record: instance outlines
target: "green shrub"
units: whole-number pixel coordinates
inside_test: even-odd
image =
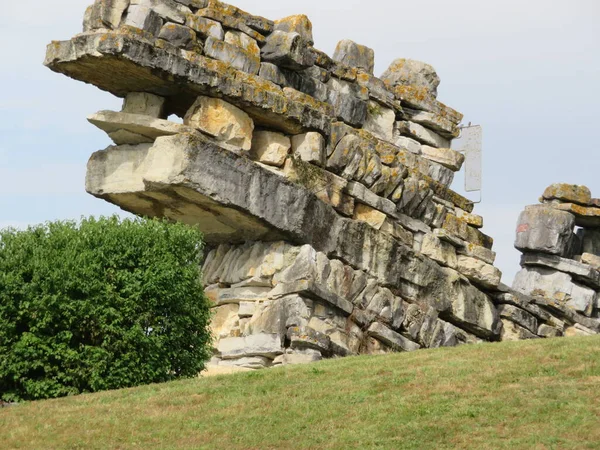
[[[60,222],[31,227],[26,231],[0,230],[0,398],[6,401],[38,399],[127,387],[198,375],[210,355],[209,308],[200,281],[200,266],[202,250],[202,235],[197,229],[178,224],[142,219],[120,221],[118,217],[82,220],[80,224],[72,222]]]

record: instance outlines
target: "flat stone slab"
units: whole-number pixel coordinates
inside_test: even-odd
[[[539,266],[551,268],[571,275],[577,280],[596,289],[600,289],[600,272],[592,266],[573,260],[552,255],[532,254],[523,254],[521,260],[521,266]]]
[[[88,117],[88,121],[100,129],[106,132],[117,145],[131,144],[130,140],[118,139],[123,135],[122,131],[147,138],[148,142],[152,142],[159,137],[164,136],[170,136],[182,133],[196,133],[193,128],[166,120],[156,118],[146,115],[109,111],[105,110],[94,114]]]
[[[83,33],[68,41],[54,41],[48,47],[44,64],[52,70],[66,75],[77,80],[92,84],[119,97],[124,97],[130,92],[147,92],[168,98],[166,109],[182,118],[199,95],[220,97],[245,111],[259,125],[280,130],[290,134],[298,134],[306,131],[317,130],[329,135],[331,118],[326,113],[331,109],[330,105],[315,100],[311,102],[299,101],[271,82],[236,69],[224,62],[169,47],[161,48],[155,45],[156,40],[146,34],[127,30]]]
[[[572,203],[553,204],[550,204],[553,208],[571,213],[575,216],[575,225],[583,227],[600,227],[600,207],[587,207]]]

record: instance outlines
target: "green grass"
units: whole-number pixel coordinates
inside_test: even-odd
[[[160,449],[198,448],[215,449],[433,449],[456,448],[491,449],[533,449],[600,448],[600,337],[481,345],[374,357],[361,357],[327,361],[311,366],[292,367],[149,386],[133,389],[23,404],[0,410],[0,448],[63,449],[127,448]]]

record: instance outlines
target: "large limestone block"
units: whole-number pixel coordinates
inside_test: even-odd
[[[381,341],[396,351],[414,351],[419,349],[420,345],[411,341],[400,334],[390,329],[378,322],[375,322],[369,327],[368,332],[369,335]]]
[[[261,50],[261,60],[293,70],[303,70],[315,64],[315,55],[310,51],[310,47],[308,43],[299,33],[280,31],[274,31],[267,39],[266,43]]]
[[[342,40],[337,45],[333,56],[333,60],[340,62],[346,66],[359,68],[364,70],[369,74],[373,75],[374,70],[375,58],[374,50],[362,45],[360,45],[350,40]]]
[[[453,139],[458,137],[460,133],[459,128],[450,120],[444,116],[425,111],[414,110],[409,108],[403,108],[404,115],[411,121],[424,126],[436,132],[447,139]]]
[[[437,148],[450,148],[450,140],[443,137],[433,131],[428,129],[417,123],[406,121],[401,121],[395,123],[395,133],[410,137],[424,144]]]
[[[314,132],[309,132],[299,135],[293,136],[291,141],[292,145],[292,151],[295,157],[305,162],[312,163],[319,166],[322,166],[324,162],[325,152],[325,146],[326,146],[324,137],[320,133]]]
[[[426,145],[422,145],[421,148],[422,155],[429,160],[434,161],[442,165],[455,172],[460,171],[465,159],[465,155],[449,148],[437,148]]]
[[[387,215],[367,205],[361,203],[357,203],[355,207],[353,219],[365,222],[372,226],[374,228],[380,230],[387,218]]]
[[[253,54],[240,47],[229,42],[222,41],[209,36],[206,40],[204,47],[204,53],[209,57],[228,63],[233,67],[248,73],[251,74],[258,74],[260,67],[260,59],[259,55]]]
[[[147,32],[153,35],[158,35],[163,24],[163,22],[159,15],[151,8],[141,5],[131,5],[128,10],[124,22],[123,20],[124,25],[133,27]]]
[[[251,336],[224,338],[219,341],[217,349],[221,358],[226,360],[229,359],[237,359],[243,357],[261,356],[266,358],[273,359],[277,356],[284,353],[284,349],[282,345],[283,340],[283,336],[275,334],[256,334]]]
[[[392,142],[393,138],[393,134],[396,115],[392,109],[381,106],[378,102],[373,101],[369,101],[366,121],[363,126],[364,129],[370,132],[377,137],[388,142]]]
[[[475,283],[486,288],[496,288],[500,283],[502,274],[499,269],[478,259],[469,257],[470,256],[459,255],[457,259],[457,270]]]
[[[201,5],[206,6],[196,12],[196,14],[202,17],[206,17],[221,22],[226,28],[236,29],[256,38],[260,33],[267,34],[272,32],[274,28],[274,23],[268,19],[250,14],[232,5],[215,0],[210,0],[207,5]]]
[[[165,109],[165,98],[153,94],[142,92],[132,92],[127,94],[124,100],[122,110],[123,113],[138,114],[149,116],[151,117],[164,119],[166,118]]]
[[[435,261],[450,268],[456,269],[457,265],[457,257],[455,248],[450,244],[441,240],[433,234],[426,234],[421,245],[421,252]]]
[[[258,161],[265,164],[280,167],[284,164],[291,146],[291,142],[289,138],[280,133],[268,131],[256,131],[253,136],[252,143],[251,156]]]
[[[191,14],[191,10],[187,7],[173,0],[129,0],[132,6],[138,5],[152,9],[156,13],[161,17],[166,20],[180,24],[184,24],[188,15]]]
[[[570,213],[575,216],[575,223],[577,226],[584,227],[596,228],[600,227],[600,207],[593,206],[587,207],[572,203],[564,203],[560,204],[552,203],[551,206],[556,209]]]
[[[86,10],[83,27],[84,32],[105,28],[112,29],[118,28],[125,12],[129,6],[129,0],[96,0],[93,5]]]
[[[178,48],[189,50],[197,50],[197,36],[194,30],[186,26],[172,23],[166,23],[161,29],[157,37],[166,41]]]
[[[418,155],[422,154],[422,144],[415,140],[395,133],[394,136],[394,144],[402,149],[412,153]]]
[[[240,316],[238,314],[239,305],[235,304],[229,304],[212,309],[212,316],[210,325],[211,335],[218,339],[231,337],[232,331],[238,325]]]
[[[501,341],[517,341],[529,339],[535,339],[539,337],[528,330],[524,328],[510,320],[506,319],[502,319],[502,325]]]
[[[434,97],[437,97],[437,89],[440,83],[440,79],[435,70],[431,65],[419,61],[408,59],[396,59],[380,78],[392,89],[398,86],[412,86],[424,89]]]
[[[575,203],[580,205],[587,206],[591,204],[592,197],[590,189],[586,186],[558,183],[550,185],[544,192],[543,199],[549,201],[556,200],[568,203]]]
[[[205,39],[209,37],[212,37],[219,40],[223,40],[225,34],[222,26],[219,22],[203,17],[195,15],[188,16],[186,21],[186,25],[197,32],[200,36]]]
[[[595,268],[589,265],[573,260],[552,255],[536,254],[524,254],[521,259],[521,266],[537,266],[549,268],[569,274],[575,279],[600,291],[600,272]]]
[[[438,301],[446,299],[450,302],[450,306],[446,320],[482,338],[496,340],[499,336],[501,325],[499,315],[495,306],[489,297],[465,281],[459,273],[450,269],[443,269],[447,279],[440,279],[440,283],[435,285],[437,289],[432,291],[432,295],[437,295]],[[440,312],[445,307],[443,303],[437,308]]]
[[[138,114],[122,113],[110,111],[101,111],[88,117],[88,121],[107,133],[112,140],[118,145],[128,144],[151,143],[159,137],[175,135],[181,133],[195,133],[193,128],[166,120],[156,118],[146,115]]]
[[[326,104],[288,95],[278,86],[257,76],[238,70],[225,63],[195,53],[183,52],[174,53],[168,49],[155,46],[148,39],[137,33],[122,30],[103,33],[81,34],[69,41],[55,42],[48,46],[45,64],[55,71],[94,85],[121,98],[131,91],[143,91],[169,97],[169,113],[183,117],[200,94],[205,96],[207,92],[241,108],[249,114],[257,124],[290,134],[297,134],[312,130],[328,135],[331,124],[330,108]]]
[[[314,45],[313,34],[313,28],[310,19],[305,15],[293,15],[275,21],[274,30],[277,31],[281,31],[289,33],[297,33],[307,42],[311,45]]]
[[[224,41],[229,44],[233,45],[244,50],[248,55],[254,59],[260,60],[260,49],[256,40],[250,37],[246,34],[242,32],[238,31],[227,31],[224,37]]]
[[[518,220],[515,247],[522,251],[543,252],[558,255],[565,255],[569,249],[569,245],[575,224],[575,219],[573,215],[544,205],[537,205],[526,208],[521,214]]]
[[[196,101],[189,110],[184,119],[184,124],[193,127],[214,137],[218,140],[247,151],[251,149],[254,124],[251,118],[242,110],[218,98],[205,97],[201,96]]]
[[[519,292],[536,297],[541,297],[547,300],[552,305],[558,308],[569,308],[588,316],[590,315],[597,302],[597,293],[592,289],[573,282],[572,277],[568,274],[545,268],[539,267],[526,267],[516,274],[513,284],[513,288]]]
[[[505,304],[501,304],[498,308],[499,313],[502,318],[508,319],[517,324],[525,328],[532,333],[537,334],[538,326],[538,321],[533,315],[528,312],[513,305]]]

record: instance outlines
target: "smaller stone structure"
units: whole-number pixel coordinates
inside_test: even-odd
[[[516,339],[538,336],[547,337],[597,334],[600,330],[600,314],[598,301],[600,289],[600,199],[593,199],[588,187],[566,184],[554,184],[546,189],[538,205],[528,206],[519,217],[515,247],[523,253],[521,260],[522,269],[515,278],[513,287],[516,292],[503,294],[498,298],[506,304],[500,307],[500,315],[512,322],[504,326],[504,334],[512,333]]]

